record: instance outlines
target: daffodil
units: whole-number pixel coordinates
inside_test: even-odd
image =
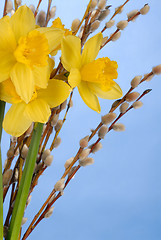
[[[24,5],[17,10],[11,17],[7,16],[1,19],[0,20],[0,83],[10,78],[15,87],[17,93],[21,98],[24,102],[28,103],[31,99],[34,91],[35,86],[42,88],[46,88],[49,77],[48,68],[48,57],[49,53],[53,51],[60,43],[62,37],[64,33],[61,29],[49,28],[37,28],[34,16],[32,12],[28,7]]]
[[[63,30],[64,34],[64,36],[71,35],[72,35],[72,31],[71,31],[63,26],[65,26],[64,23],[63,25],[61,19],[59,17],[55,19],[52,23],[51,27],[54,28],[55,28]],[[53,56],[57,54],[57,51],[61,49],[61,44],[53,51],[52,51],[51,55],[53,55]]]
[[[61,60],[64,67],[70,73],[68,79],[69,84],[73,88],[77,86],[81,97],[88,107],[100,113],[100,106],[98,98],[99,97],[106,99],[119,99],[122,95],[122,91],[118,84],[113,80],[117,78],[118,75],[117,70],[117,66],[118,68],[117,62],[113,61],[106,57],[95,60],[99,52],[103,37],[102,33],[98,33],[98,34],[91,38],[85,43],[84,48],[81,55],[81,41],[78,37],[74,36],[67,36],[62,39],[61,45],[61,49],[62,53]]]
[[[7,102],[12,104],[9,110],[6,114],[3,123],[3,127],[5,131],[9,134],[17,137],[23,134],[29,127],[33,122],[37,122],[46,123],[48,120],[51,113],[50,109],[59,105],[66,100],[70,93],[71,89],[68,84],[60,80],[54,79],[50,79],[48,83],[48,87],[45,89],[41,89],[39,88],[35,90],[29,103],[24,102],[19,96],[16,91],[11,79],[3,81],[0,85],[0,99]]]

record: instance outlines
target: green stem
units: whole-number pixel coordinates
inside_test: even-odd
[[[17,240],[18,238],[21,226],[22,219],[24,214],[24,211],[28,195],[32,178],[36,160],[37,155],[39,147],[40,140],[43,127],[43,123],[37,123],[35,128],[34,129],[32,138],[28,154],[26,160],[26,162],[22,176],[21,182],[18,191],[14,206],[14,207],[10,224],[8,234],[6,239],[9,240]]]
[[[5,106],[5,102],[1,101],[0,102],[0,239],[3,239],[3,187],[2,180],[3,182],[2,173],[2,165],[1,150],[1,145],[2,129],[2,124],[4,116]]]

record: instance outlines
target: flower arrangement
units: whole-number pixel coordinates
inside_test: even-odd
[[[125,131],[125,126],[120,121],[132,111],[143,106],[142,100],[152,91],[143,85],[161,72],[161,65],[157,65],[151,68],[146,74],[140,75],[135,74],[130,81],[130,87],[123,92],[118,72],[119,62],[105,54],[100,56],[101,52],[111,43],[117,41],[130,23],[148,13],[150,8],[148,4],[143,5],[140,9],[129,12],[125,20],[121,20],[115,25],[115,20],[130,1],[126,1],[113,10],[106,0],[90,0],[81,19],[74,19],[69,30],[59,18],[55,18],[56,9],[51,0],[48,1],[46,12],[40,10],[42,1],[38,1],[36,5],[29,5],[17,0],[13,1],[5,0],[3,16],[0,20],[0,52],[1,56],[0,67],[0,132],[2,136],[2,130],[11,135],[10,144],[7,149],[7,157],[2,170],[2,156],[1,161],[0,225],[0,239],[26,239],[32,235],[36,227],[45,219],[52,215],[57,200],[62,197],[66,188],[72,181],[73,177],[79,173],[82,168],[94,163],[93,154],[101,149],[103,139],[112,132]],[[38,182],[43,178],[52,162],[55,149],[60,145],[61,141],[60,135],[67,124],[73,103],[77,106],[78,112],[82,122],[84,118],[88,122],[88,117],[84,115],[74,99],[77,90],[84,103],[84,107],[88,107],[90,112],[95,118],[99,119],[93,129],[78,138],[78,149],[74,146],[70,148],[72,156],[68,157],[65,151],[56,155],[64,159],[63,170],[57,178],[53,177],[50,192],[33,216],[31,222],[27,221],[26,215],[31,196],[39,186]],[[7,201],[9,196],[9,203],[4,220],[3,218],[3,201]],[[100,103],[109,104],[109,109],[102,112]],[[106,34],[115,26],[115,30],[110,34]],[[79,129],[83,132],[85,128],[80,124]],[[7,110],[4,114],[6,103],[12,104],[6,106]],[[68,137],[74,138],[70,132]],[[136,90],[142,88],[141,93]],[[3,140],[1,144],[3,152]],[[23,225],[27,226],[25,231]],[[92,180],[89,174],[88,178]]]

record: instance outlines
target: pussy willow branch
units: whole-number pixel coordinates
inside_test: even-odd
[[[130,0],[126,0],[117,10],[116,12],[115,10],[115,12],[110,19],[111,21],[120,11]]]
[[[3,14],[3,18],[6,14],[7,16],[6,8],[7,10],[7,4],[8,0],[5,0],[4,9]]]
[[[45,27],[46,27],[50,19],[50,10],[52,2],[52,0],[48,0],[48,7],[46,17],[45,23]]]
[[[115,35],[116,33],[120,31],[121,30],[117,28],[115,31],[107,40],[101,47],[100,49],[102,49],[106,44],[110,42]],[[126,20],[129,22],[131,21],[136,17],[140,15],[140,14],[139,10],[134,16]],[[105,26],[101,32],[103,33],[107,28]]]
[[[27,237],[33,230],[36,226],[34,228],[34,224],[47,205],[50,200],[55,192],[54,188],[51,193],[40,209],[39,211],[35,216],[28,228],[25,234],[24,235],[23,240],[25,240]],[[80,153],[84,150],[81,148],[80,147],[77,153],[69,167],[65,171],[61,178],[65,178],[79,158]],[[128,91],[122,98],[114,108],[110,108],[112,109],[108,112],[112,112],[117,108],[125,101],[126,97],[134,88],[131,87]],[[103,124],[101,121],[100,123],[96,128],[91,134],[89,138],[89,142],[92,139],[99,129]],[[145,77],[141,80],[140,84],[146,80],[146,79],[152,75],[153,75],[153,72],[150,72],[150,73],[145,76],[147,77]],[[142,95],[141,95],[139,99],[145,95],[145,93]],[[100,140],[96,140],[98,141],[94,144],[96,145]],[[119,120],[121,116],[117,119],[118,120]],[[124,115],[123,113],[122,117]],[[93,146],[94,148],[94,145]]]
[[[22,240],[25,240],[44,217],[45,215],[53,204],[54,203],[62,196],[60,192],[59,192],[55,198],[49,203],[49,200],[48,203],[47,202],[46,207],[40,216],[37,220],[32,226],[33,227],[29,227],[24,236]],[[124,113],[120,113],[119,115],[110,126],[109,129],[108,134],[112,129],[113,125],[122,117],[132,109],[133,109],[133,105],[131,105]],[[72,178],[80,168],[79,164],[74,171],[68,178],[66,181],[64,189],[65,189],[68,184]],[[70,170],[79,158],[79,154],[81,148],[80,148],[77,153],[72,163],[69,168],[69,171],[68,169],[64,172],[69,172]],[[149,90],[145,90],[141,95],[135,102],[139,101],[142,98],[152,90],[147,89]],[[101,138],[98,138],[96,142],[93,144],[90,152],[92,152],[93,149],[97,143],[101,141]],[[50,199],[56,191],[53,188],[52,194],[50,194]],[[61,177],[63,178],[67,175],[64,173],[65,174]]]
[[[40,4],[41,4],[42,0],[39,0],[37,7],[34,14],[35,19],[38,13]]]

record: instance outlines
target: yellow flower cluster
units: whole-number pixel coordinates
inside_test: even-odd
[[[87,105],[95,111],[100,112],[100,106],[97,96],[108,99],[115,99],[121,97],[122,93],[121,88],[112,80],[117,78],[117,63],[107,58],[95,59],[99,52],[103,36],[99,33],[87,41],[81,55],[81,40],[77,37],[72,35],[62,24],[60,18],[56,19],[51,27],[45,27],[37,28],[34,16],[31,10],[26,6],[21,6],[12,17],[6,16],[0,20],[0,99],[12,104],[4,119],[3,126],[6,132],[15,136],[19,136],[25,132],[32,122],[47,122],[50,115],[50,109],[59,105],[68,98],[72,88],[77,87],[82,98]],[[54,66],[54,62],[49,55],[60,49],[61,45],[61,61],[64,67],[69,73],[68,84],[62,80],[55,79],[49,79]]]

